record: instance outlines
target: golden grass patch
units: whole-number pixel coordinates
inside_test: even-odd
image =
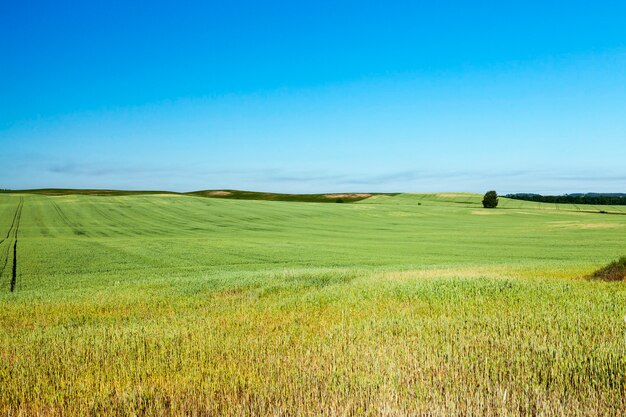
[[[392,212],[388,214],[393,217],[411,217],[416,215],[414,213],[406,212]]]
[[[571,221],[557,221],[553,222],[549,222],[549,227],[554,228],[577,229],[609,229],[620,228],[624,227],[624,224],[616,223],[587,223]]]
[[[471,213],[475,215],[498,215],[505,214],[507,213],[503,211],[487,210],[475,210],[471,212]]]
[[[471,193],[457,192],[454,192],[450,193],[440,193],[434,194],[439,198],[463,198],[471,196],[476,196],[476,194]]]

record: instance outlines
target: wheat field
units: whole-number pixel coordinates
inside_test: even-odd
[[[9,416],[269,416],[622,415],[626,412],[626,286],[622,283],[586,279],[591,272],[626,252],[626,217],[617,209],[577,207],[501,199],[500,208],[491,211],[480,208],[480,196],[459,193],[376,196],[351,204],[229,200],[175,195],[134,195],[101,197],[81,195],[50,196],[0,193],[0,413]]]

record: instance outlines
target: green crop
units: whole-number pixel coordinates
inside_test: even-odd
[[[291,416],[346,415],[623,415],[626,411],[626,285],[584,277],[626,253],[626,214],[626,207],[581,207],[501,199],[497,209],[483,210],[480,195],[460,193],[376,196],[351,204],[336,204],[215,199],[171,194],[93,196],[87,195],[52,196],[0,193],[0,412],[4,415],[120,415],[287,415]]]

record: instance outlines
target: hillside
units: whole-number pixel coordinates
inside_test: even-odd
[[[301,202],[335,203],[340,202],[347,203],[359,201],[375,195],[382,195],[393,196],[393,193],[337,193],[315,194],[292,194],[246,191],[238,190],[207,190],[187,192],[182,193],[169,191],[121,190],[95,189],[64,189],[48,188],[46,189],[8,190],[0,190],[0,193],[9,194],[29,194],[53,196],[74,195],[109,196],[154,195],[183,195],[212,198],[244,200],[282,201]]]
[[[373,196],[367,199],[361,200],[358,204],[408,205],[441,206],[449,206],[482,208],[482,201],[483,195],[472,193],[403,193],[392,195],[387,195]],[[513,199],[500,196],[498,206],[496,210],[539,210],[584,212],[610,214],[626,214],[626,206],[582,204],[552,203],[537,202]]]
[[[234,199],[241,200],[287,201],[294,202],[307,202],[330,203],[342,202],[347,203],[360,201],[375,195],[383,195],[392,196],[396,194],[370,193],[338,193],[316,194],[289,194],[277,193],[259,192],[235,190],[206,190],[186,193],[184,194],[189,195],[214,198]]]
[[[238,190],[206,190],[181,193],[168,191],[135,190],[77,189],[31,189],[29,190],[0,190],[0,194],[27,194],[53,196],[75,195],[96,196],[100,197],[109,196],[173,195],[223,199],[298,202],[333,203],[341,202],[348,203],[398,205],[452,206],[482,207],[482,194],[459,192],[435,193],[337,193],[315,194],[292,194],[246,191]],[[549,203],[508,198],[500,196],[498,209],[530,209],[572,211],[611,214],[626,214],[626,206],[612,205],[557,203]]]

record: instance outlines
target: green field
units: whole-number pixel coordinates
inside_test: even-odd
[[[496,210],[482,209],[479,195],[460,193],[376,195],[348,204],[243,200],[172,194],[117,195],[47,195],[0,193],[0,412],[4,415],[120,415],[277,415],[286,416],[349,415],[624,415],[626,411],[626,284],[584,278],[596,269],[626,253],[626,207],[558,205],[503,199]]]

